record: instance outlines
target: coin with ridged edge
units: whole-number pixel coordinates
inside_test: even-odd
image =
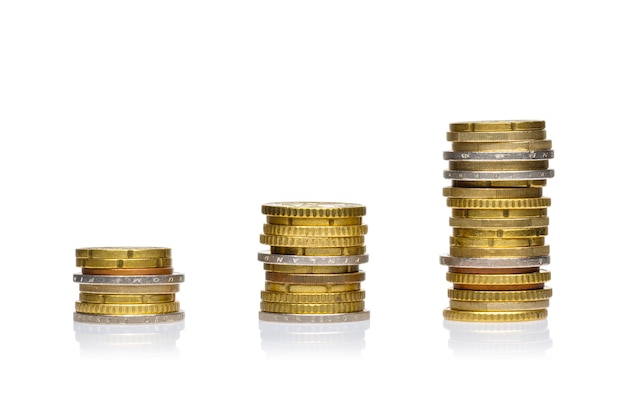
[[[531,180],[549,178],[554,178],[554,169],[542,169],[540,170],[518,171],[481,171],[459,170],[444,170],[444,178],[458,180],[501,180]]]
[[[360,204],[332,202],[276,202],[262,205],[262,213],[269,216],[304,217],[319,217],[323,218],[346,217],[353,217],[364,216],[366,213],[366,207]]]
[[[180,284],[142,285],[133,285],[89,284],[79,284],[79,292],[109,294],[155,294],[176,293],[180,291]]]
[[[538,272],[510,274],[484,274],[464,273],[446,272],[446,281],[453,283],[483,285],[502,285],[525,284],[529,284],[544,283],[550,281],[551,277],[551,273],[548,271],[542,270]]]
[[[166,303],[175,301],[175,294],[121,294],[85,293],[81,292],[79,295],[79,301],[85,303],[117,304],[137,304]]]
[[[540,227],[538,228],[500,228],[496,229],[478,228],[453,228],[452,233],[453,237],[480,238],[509,238],[532,237],[548,236],[548,227]]]
[[[171,267],[166,267],[156,268],[152,267],[150,268],[82,268],[81,271],[83,275],[107,275],[114,276],[112,275],[124,276],[147,275],[170,275],[174,273],[174,269]]]
[[[517,247],[497,248],[476,248],[472,247],[450,246],[449,251],[450,255],[455,257],[472,258],[504,258],[508,257],[527,258],[546,256],[550,254],[550,245],[545,245],[543,246]]]
[[[466,301],[505,302],[522,301],[528,301],[545,300],[552,297],[552,289],[547,287],[545,288],[536,290],[516,291],[480,291],[468,290],[448,289],[448,296],[450,299]]]
[[[450,299],[449,304],[450,309],[454,310],[469,311],[520,311],[544,309],[549,308],[549,300],[521,301],[505,301],[501,302],[491,301],[465,301]]]
[[[84,284],[102,284],[125,285],[137,285],[160,284],[175,284],[184,282],[184,274],[154,275],[121,276],[95,275],[73,274],[73,282]]]
[[[543,189],[538,187],[534,188],[481,188],[459,187],[444,187],[443,192],[443,196],[447,197],[462,198],[493,199],[491,198],[537,198],[542,197]]]
[[[176,300],[176,302],[143,304],[97,304],[78,302],[75,303],[75,309],[77,313],[99,314],[122,315],[160,314],[176,312],[180,309],[180,303]]]
[[[272,264],[295,265],[335,266],[348,265],[358,265],[369,262],[369,255],[341,256],[300,256],[276,254],[272,254],[265,251],[258,252],[258,260],[265,263]]]
[[[267,235],[276,235],[296,237],[342,237],[361,236],[367,234],[368,229],[368,225],[331,226],[298,226],[276,225],[266,223],[263,226],[263,233]]]
[[[285,264],[263,263],[263,269],[267,271],[288,273],[329,274],[336,273],[341,274],[354,272],[358,272],[360,267],[358,264],[336,265],[291,265]]]
[[[344,274],[289,274],[266,271],[265,276],[268,282],[293,284],[314,285],[342,284],[357,283],[365,280],[365,272],[362,271]]]
[[[360,311],[364,310],[364,301],[333,303],[304,303],[300,304],[292,303],[280,303],[261,301],[260,306],[260,310],[266,312],[293,314],[324,314],[347,313]]]
[[[276,225],[280,225],[298,227],[326,227],[349,226],[362,225],[362,217],[323,218],[319,218],[301,217],[303,218],[292,217],[267,216],[267,224]]]
[[[536,266],[539,267],[550,263],[550,256],[541,256],[521,258],[481,258],[461,257],[442,255],[439,262],[443,265],[467,268],[516,268]]]
[[[289,293],[334,293],[339,292],[360,291],[360,283],[332,284],[321,285],[317,284],[311,284],[307,285],[303,284],[293,284],[269,282],[265,281],[265,290],[267,291]]]
[[[450,197],[446,199],[448,207],[456,208],[477,209],[520,209],[543,208],[551,206],[551,199],[546,197],[538,198],[460,198]]]
[[[184,320],[185,316],[184,311],[179,311],[177,312],[161,314],[133,315],[117,315],[95,314],[91,314],[74,312],[73,317],[74,321],[81,323],[104,324],[126,324],[130,325],[151,324],[175,322]]]
[[[486,322],[511,322],[522,321],[541,320],[547,318],[548,314],[547,309],[523,311],[493,312],[465,311],[459,311],[446,308],[443,312],[444,319],[448,320],[459,321]]]
[[[554,151],[550,149],[549,150],[513,152],[479,152],[447,151],[443,153],[444,160],[455,161],[515,161],[538,160],[546,160],[554,158]]]
[[[364,245],[365,241],[364,236],[340,237],[316,238],[318,237],[292,237],[261,234],[260,237],[260,243],[272,246],[305,247],[347,247]]]
[[[259,313],[259,320],[271,322],[290,323],[336,323],[362,321],[369,320],[370,318],[370,310],[364,310],[357,312],[349,313],[327,314],[295,314],[273,313],[261,311]]]
[[[326,293],[291,293],[268,291],[261,291],[261,300],[270,302],[295,303],[331,303],[346,302],[361,301],[365,299],[365,291],[353,291]]]
[[[547,151],[552,150],[553,143],[552,140],[542,140],[522,139],[520,140],[494,141],[491,140],[485,141],[452,141],[451,146],[453,152],[526,152]],[[471,135],[476,136],[476,133],[457,133],[456,135]],[[539,135],[545,137],[545,133],[538,132]],[[487,136],[489,139],[493,136]]]

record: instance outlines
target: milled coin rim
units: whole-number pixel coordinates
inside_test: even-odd
[[[103,275],[95,275],[73,274],[73,281],[82,284],[101,284],[124,285],[144,285],[165,284],[180,283],[184,282],[184,274],[178,273],[173,274],[161,275],[137,275],[133,276]]]
[[[363,264],[368,262],[369,258],[368,254],[359,255],[337,256],[305,256],[291,255],[273,254],[268,251],[262,251],[258,253],[258,260],[264,263],[270,264],[287,265],[292,265],[296,266],[300,265],[307,266],[332,266],[355,265]]]
[[[458,161],[474,161],[478,160],[483,161],[515,161],[538,160],[554,159],[554,150],[541,150],[539,151],[511,152],[479,152],[471,151],[467,152],[459,151],[445,151],[443,155],[443,160]]]
[[[275,313],[259,311],[259,320],[264,321],[290,323],[329,323],[350,322],[361,321],[370,319],[370,310],[364,310],[363,311],[347,313],[327,314],[297,314]]]
[[[93,314],[74,312],[73,316],[74,322],[97,324],[129,324],[133,325],[140,324],[151,324],[172,322],[184,320],[185,316],[185,311],[179,311],[177,312],[159,314],[137,315],[115,315]]]
[[[443,265],[448,266],[468,268],[511,268],[528,267],[534,267],[546,265],[550,263],[550,255],[533,257],[511,258],[475,258],[457,257],[446,255],[440,255],[440,263]]]
[[[542,170],[516,171],[479,171],[457,170],[444,170],[444,178],[463,181],[488,180],[496,181],[501,180],[530,180],[552,178],[554,177],[554,169],[546,169]]]

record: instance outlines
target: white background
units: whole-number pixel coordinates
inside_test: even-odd
[[[500,415],[542,415],[571,412],[617,415],[623,407],[621,378],[624,372],[621,191],[623,187],[625,65],[623,56],[626,31],[619,2],[375,1],[5,1],[0,4],[0,118],[2,198],[0,240],[4,271],[0,360],[3,385],[0,406],[3,415],[29,415],[52,411],[66,415],[327,415]],[[448,302],[444,268],[438,258],[448,250],[448,210],[442,193],[449,122],[487,119],[542,119],[553,142],[555,178],[549,180],[543,195],[551,197],[549,237],[553,294],[548,317],[550,347],[535,355],[475,355],[470,359],[451,348],[441,312]],[[347,358],[333,354],[282,356],[263,347],[257,314],[265,274],[257,256],[264,218],[260,210],[263,202],[300,200],[353,202],[367,205],[366,304],[372,315],[363,346]],[[176,270],[187,277],[178,297],[187,316],[172,354],[118,355],[84,353],[71,321],[79,286],[72,282],[76,247],[121,246],[171,246]]]

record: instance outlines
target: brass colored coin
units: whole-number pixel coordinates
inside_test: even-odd
[[[530,217],[508,218],[492,218],[488,219],[480,218],[469,218],[453,217],[449,219],[449,225],[453,227],[478,229],[482,228],[489,229],[500,229],[498,228],[511,229],[528,228],[547,227],[549,224],[549,217],[545,216],[546,217]]]
[[[179,292],[180,284],[134,285],[123,285],[101,284],[79,284],[79,292],[89,293],[112,294],[163,294]]]
[[[360,204],[328,202],[278,202],[274,203],[262,204],[262,213],[269,216],[297,217],[330,218],[352,217],[363,216],[366,214],[366,207]]]
[[[289,274],[267,271],[265,274],[266,281],[276,283],[298,284],[311,285],[343,284],[358,283],[365,280],[365,272],[362,271],[344,274]]]
[[[519,258],[526,258],[544,256],[550,255],[550,247],[547,245],[543,246],[519,247],[509,248],[481,248],[450,246],[450,256],[465,258],[487,258],[491,257],[498,258],[506,258],[510,257]]]
[[[460,180],[452,180],[451,183],[453,187],[480,188],[486,188],[490,187],[497,188],[516,188],[543,187],[547,185],[547,180],[543,179],[539,180],[535,179],[536,180],[482,180],[478,181]]]
[[[96,259],[76,258],[76,266],[84,268],[112,268],[116,269],[139,268],[151,268],[172,267],[172,258],[166,258],[140,259],[135,258],[131,259]]]
[[[462,274],[485,274],[489,275],[500,274],[525,274],[539,272],[541,267],[536,267],[494,268],[474,268],[454,267],[450,266],[447,270],[451,273]]]
[[[452,236],[450,239],[450,245],[471,248],[516,248],[537,246],[541,246],[545,245],[545,237],[509,238],[485,238],[463,237],[458,237]]]
[[[360,291],[360,283],[338,284],[328,284],[324,285],[320,284],[313,285],[295,284],[290,284],[267,282],[266,280],[265,285],[265,290],[268,291],[290,293],[330,293],[335,292]]]
[[[548,215],[547,208],[519,209],[460,209],[452,208],[452,216],[458,218],[492,219],[528,218],[531,217],[544,217]]]
[[[359,272],[360,265],[323,266],[311,265],[296,265],[272,264],[264,263],[263,266],[265,271],[299,274],[341,274]]]
[[[482,198],[465,198],[447,197],[447,206],[455,208],[478,209],[524,209],[545,208],[551,206],[551,199],[546,197],[536,198],[490,198],[486,199]]]
[[[155,247],[94,247],[92,248],[84,248],[76,249],[76,258],[97,259],[142,259],[165,258],[171,258],[171,248]]]
[[[139,304],[166,303],[175,301],[175,294],[108,294],[86,293],[81,292],[79,295],[79,301],[86,303],[122,304]]]
[[[451,147],[453,151],[458,152],[522,152],[527,151],[529,152],[551,150],[553,145],[552,140],[533,140],[507,141],[471,142],[464,142],[456,139],[452,141]],[[448,136],[456,137],[464,135],[471,135],[467,133],[448,133]],[[545,132],[532,132],[536,135],[545,137]]]
[[[549,168],[550,161],[546,160],[514,161],[472,161],[467,160],[463,161],[449,161],[449,170],[476,171],[522,171],[543,170]]]
[[[334,248],[332,247],[288,247],[272,246],[270,252],[273,254],[289,255],[304,256],[341,256],[362,255],[366,253],[366,246],[358,246]]]
[[[155,275],[168,275],[173,274],[174,270],[172,267],[164,267],[160,268],[122,268],[124,269],[116,268],[82,268],[82,275],[99,275],[122,276],[132,276]]]
[[[546,319],[548,315],[547,309],[520,311],[496,312],[463,311],[453,310],[448,308],[443,311],[444,319],[456,321],[477,322],[507,322],[530,321]]]
[[[261,291],[261,301],[284,303],[323,303],[339,303],[361,301],[365,299],[365,291],[353,291],[334,293],[291,293],[283,292]]]
[[[460,290],[477,291],[519,291],[536,290],[544,288],[544,284],[543,283],[539,284],[531,284],[509,285],[482,285],[460,284],[454,284],[452,288]]]
[[[535,284],[548,282],[551,278],[551,272],[543,270],[538,272],[524,273],[514,273],[508,274],[504,273],[498,274],[476,273],[460,273],[450,272],[446,273],[446,280],[449,282],[463,284],[490,285],[502,285],[525,284]]]
[[[316,303],[312,304],[300,303],[280,303],[261,301],[260,309],[264,312],[291,314],[327,314],[348,313],[360,311],[364,310],[365,305],[363,301],[335,303]]]
[[[545,121],[539,120],[495,120],[491,121],[483,121],[461,122],[450,123],[449,128],[450,132],[491,132],[514,131],[541,130],[545,129]]]
[[[464,301],[487,302],[516,302],[531,301],[546,300],[552,297],[552,289],[547,287],[539,290],[515,291],[472,291],[453,289],[448,289],[448,296],[450,299]]]
[[[303,247],[343,247],[360,246],[364,244],[365,240],[364,236],[342,237],[320,238],[275,236],[275,235],[262,235],[260,237],[260,243],[272,246]]]
[[[267,235],[274,235],[296,237],[343,237],[362,236],[368,233],[368,225],[338,226],[297,226],[275,225],[267,223],[263,225],[263,233]]]
[[[520,311],[544,309],[549,307],[549,300],[523,301],[486,302],[480,301],[464,301],[451,299],[449,302],[449,307],[454,310],[473,311]]]
[[[325,227],[348,226],[362,225],[362,217],[325,218],[299,218],[289,217],[267,216],[267,223],[275,225],[294,226],[298,227],[301,226],[309,227],[318,226]]]
[[[75,303],[76,313],[98,314],[121,315],[133,315],[156,314],[162,314],[176,312],[180,310],[180,303],[176,300],[175,302],[146,304],[98,304],[78,302]]]
[[[442,190],[445,197],[462,198],[483,199],[502,198],[506,199],[527,198],[537,198],[542,197],[543,189],[538,187],[530,188],[481,188],[459,187],[446,187]]]
[[[455,143],[458,142],[473,142],[477,143],[484,142],[508,142],[537,141],[544,140],[548,137],[546,131],[540,130],[530,131],[486,132],[447,132],[446,137],[447,141]]]
[[[454,237],[485,238],[510,238],[533,237],[548,236],[548,227],[541,227],[539,228],[521,228],[517,229],[505,228],[494,229],[478,228],[453,228],[452,232]]]

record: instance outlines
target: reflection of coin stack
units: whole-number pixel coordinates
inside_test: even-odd
[[[549,248],[544,240],[548,232],[547,209],[552,201],[542,195],[543,188],[554,173],[548,166],[553,154],[551,141],[546,139],[545,122],[530,120],[526,121],[494,121],[451,123],[447,138],[452,144],[452,151],[444,152],[444,159],[449,161],[449,169],[444,172],[445,178],[452,180],[452,187],[443,188],[447,204],[453,210],[449,225],[453,228],[449,255],[441,257],[441,263],[449,267],[446,279],[454,285],[448,292],[450,304],[444,311],[444,319],[463,321],[526,321],[546,318],[552,290],[544,285],[550,278],[550,273],[540,268],[549,263]]]
[[[364,205],[343,203],[288,202],[264,204],[261,212],[268,217],[259,241],[270,246],[270,251],[260,252],[258,259],[263,262],[266,273],[265,289],[261,293],[260,319],[267,321],[300,322],[331,322],[369,320],[369,311],[365,310],[365,292],[361,290],[361,283],[365,278],[365,273],[360,270],[360,265],[368,260],[364,239],[368,227],[361,222],[366,210]]]
[[[83,268],[80,274],[74,274],[74,281],[80,284],[79,300],[75,304],[74,320],[78,322],[121,324],[139,323],[143,324],[178,321],[184,319],[184,314],[176,298],[180,283],[184,281],[184,275],[173,272],[170,248],[146,247],[96,247],[76,249],[76,266]]]

